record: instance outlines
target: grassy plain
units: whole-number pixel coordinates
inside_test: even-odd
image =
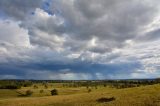
[[[108,87],[98,86],[97,89],[94,87],[90,87],[91,91],[89,94],[87,87],[64,87],[60,84],[56,83],[58,84],[53,84],[48,86],[48,88],[44,88],[41,84],[37,84],[38,88],[35,89],[32,85],[32,87],[22,87],[21,89],[13,90],[1,89],[0,92],[0,106],[160,106],[160,84],[150,85],[137,87],[120,89],[112,88]],[[103,102],[101,103],[97,101],[98,99],[103,98],[109,98],[114,96],[115,100],[107,102]],[[20,93],[24,94],[26,90],[32,90],[33,94],[32,95],[28,97],[24,97],[19,94]],[[58,89],[58,94],[59,95],[51,96],[50,91],[54,88]],[[43,93],[40,93],[40,89],[41,91],[43,88]]]

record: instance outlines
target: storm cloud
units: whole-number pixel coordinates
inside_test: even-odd
[[[159,77],[160,72],[160,46],[159,48],[160,37],[159,33],[160,29],[160,15],[159,0],[154,0],[150,1],[146,0],[141,1],[137,0],[129,0],[131,1],[123,0],[29,0],[25,1],[19,0],[1,0],[0,5],[0,77],[2,79],[44,79],[112,79],[135,78],[152,78]]]

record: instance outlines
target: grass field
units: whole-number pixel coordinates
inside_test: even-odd
[[[0,90],[0,106],[160,106],[160,84],[150,85],[138,87],[121,89],[117,89],[113,88],[98,86],[97,89],[93,88],[91,88],[91,92],[89,94],[86,87],[81,87],[75,88],[71,87],[65,88],[59,85],[59,84],[53,86],[58,90],[59,94],[55,96],[51,96],[50,91],[54,87],[50,86],[46,89],[42,86],[39,84],[37,84],[38,88],[36,89],[32,87],[24,87],[20,89],[16,90],[8,90],[6,89]],[[18,92],[23,93],[27,90],[32,90],[33,92],[32,96],[28,97],[23,97],[18,94],[20,93]],[[107,102],[98,102],[97,100],[101,98],[110,98],[112,97],[116,98],[115,99],[115,100]],[[38,92],[42,89],[45,91],[42,93]]]

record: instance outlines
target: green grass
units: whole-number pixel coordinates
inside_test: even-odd
[[[29,89],[33,91],[34,92],[32,96],[30,97],[22,97],[18,96],[15,90],[0,90],[0,106],[160,106],[160,94],[159,89],[160,91],[160,86],[159,84],[153,85],[144,86],[132,88],[121,89],[117,89],[106,87],[98,87],[98,89],[92,88],[91,87],[92,91],[88,94],[86,87],[74,88],[62,88],[64,87],[58,85],[53,87],[49,87],[48,89],[44,89],[39,83],[38,88],[39,89],[35,89],[32,87],[25,87],[17,91],[20,91],[24,93],[24,92]],[[110,102],[102,103],[97,102],[97,99],[101,98],[105,98],[103,97],[115,97],[115,100]],[[59,93],[59,95],[55,96],[50,96],[50,90],[52,89],[54,88],[58,89]],[[44,90],[44,94],[40,94],[39,92],[40,88]]]

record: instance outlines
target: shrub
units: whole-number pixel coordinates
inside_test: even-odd
[[[32,82],[30,81],[26,81],[21,84],[25,87],[27,87],[32,86]]]
[[[86,88],[88,89],[89,87],[87,84]]]
[[[45,90],[40,90],[40,93],[43,93],[44,91]]]
[[[57,89],[53,89],[52,91],[51,89],[51,95],[58,95],[58,90]]]
[[[88,93],[92,92],[91,91],[90,87],[88,90]]]
[[[95,89],[97,89],[97,86],[95,86]]]
[[[38,89],[38,86],[36,85],[33,86],[34,89]]]
[[[47,89],[48,87],[47,83],[46,85],[45,83],[44,88]]]
[[[26,91],[26,96],[31,96],[33,93],[33,91],[29,90]]]

